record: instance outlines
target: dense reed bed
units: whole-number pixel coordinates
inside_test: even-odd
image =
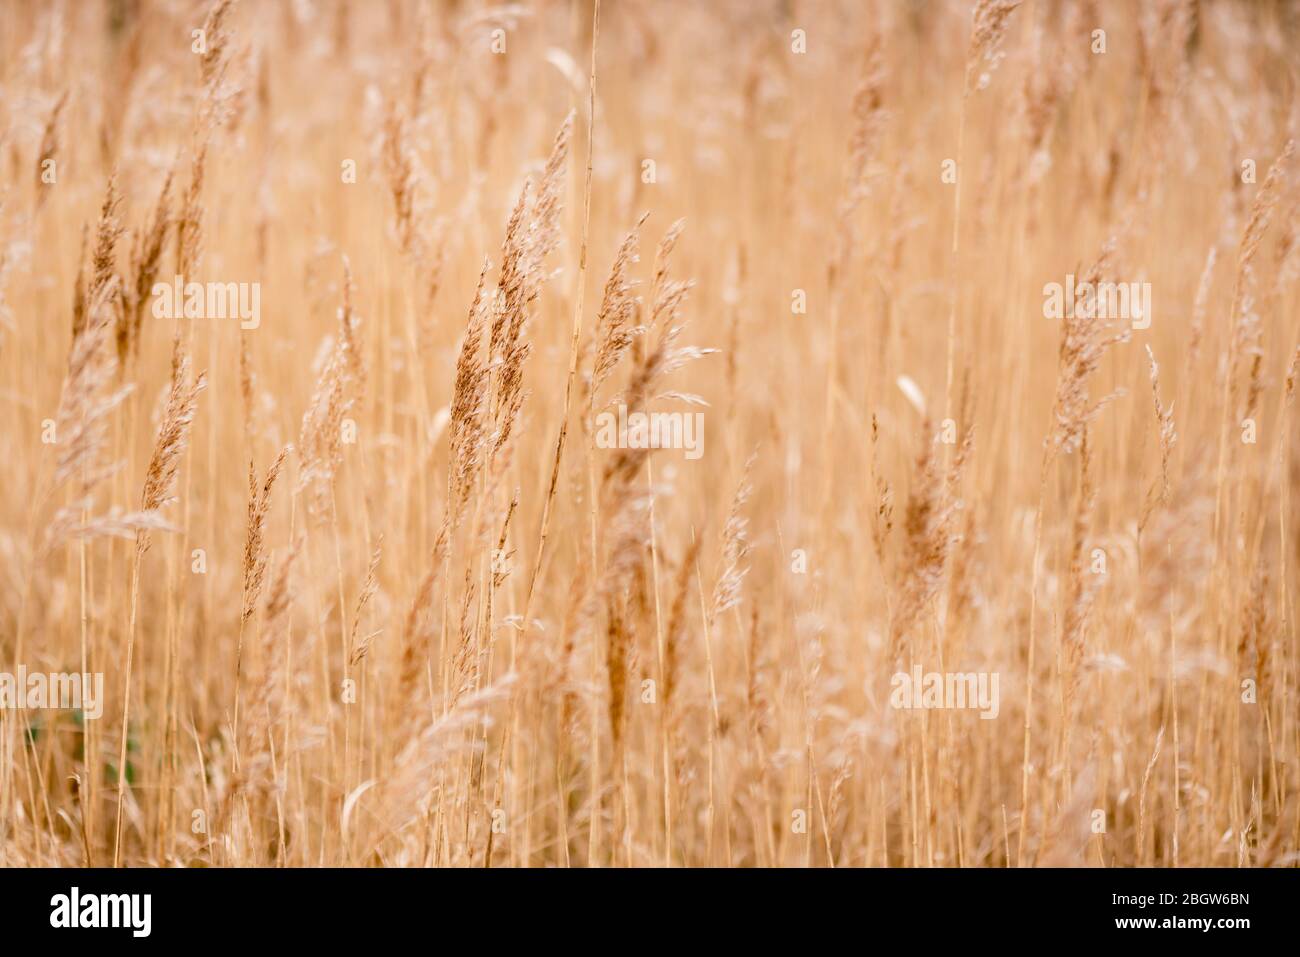
[[[1300,848],[1300,651],[1294,622],[1300,519],[1296,386],[1300,336],[1295,3],[1162,2],[520,2],[89,2],[0,3],[0,670],[104,676],[99,709],[0,707],[0,864],[153,866],[1295,866]],[[1080,282],[1133,290],[1120,311],[1076,309]]]

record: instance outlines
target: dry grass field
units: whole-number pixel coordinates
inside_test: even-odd
[[[1300,155],[1300,4],[1277,2],[919,0],[285,0],[4,0],[0,24],[0,866],[1296,866],[1300,859],[1300,493]]]

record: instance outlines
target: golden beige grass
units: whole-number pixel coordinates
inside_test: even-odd
[[[159,866],[1295,866],[1300,859],[1300,651],[1296,634],[1300,225],[1294,4],[1086,2],[441,2],[98,0],[85,3],[0,3],[0,423],[0,670],[104,673],[105,714],[0,707],[0,864]],[[1151,284],[1151,322],[1044,316],[1044,286],[1067,279]],[[998,676],[996,717],[971,708],[894,708],[893,677],[913,670]],[[703,451],[604,446],[601,416],[617,409],[703,414]],[[260,322],[159,314],[154,286],[183,281],[260,284]]]

